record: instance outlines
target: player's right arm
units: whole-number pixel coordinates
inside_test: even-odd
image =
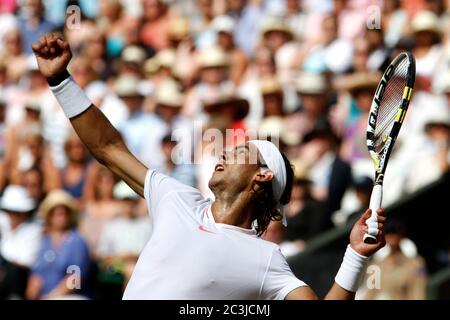
[[[137,159],[133,155],[126,146],[119,133],[111,124],[102,112],[95,105],[90,105],[90,107],[80,114],[70,118],[71,123],[77,134],[93,155],[98,161],[107,167],[122,179],[142,197],[144,193],[144,185],[147,168]],[[55,81],[64,80],[64,75],[67,74],[67,66],[71,59],[72,55],[69,45],[60,38],[51,34],[41,37],[40,42],[33,45],[33,50],[36,56],[40,71],[50,82]]]

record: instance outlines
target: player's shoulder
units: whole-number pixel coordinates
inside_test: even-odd
[[[271,241],[266,240],[261,237],[257,236],[251,238],[255,243],[263,249],[269,251],[273,252],[280,251],[281,253],[280,247],[279,245]]]

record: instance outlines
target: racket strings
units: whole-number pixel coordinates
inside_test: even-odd
[[[374,146],[376,151],[379,152],[382,150],[395,122],[398,110],[402,102],[403,94],[405,86],[409,67],[409,63],[407,59],[405,59],[399,63],[395,69],[389,81],[387,82],[382,100],[378,110],[377,120],[376,122],[374,139],[375,143]]]

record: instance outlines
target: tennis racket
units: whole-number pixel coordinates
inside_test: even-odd
[[[377,215],[376,211],[380,208],[382,203],[383,183],[386,169],[390,155],[404,120],[411,99],[415,77],[415,59],[411,53],[403,52],[393,60],[384,73],[377,87],[372,104],[368,120],[367,133],[367,147],[375,167],[375,181],[370,200],[371,217],[365,221],[369,231],[363,237],[365,243],[373,244],[377,242],[378,228]]]

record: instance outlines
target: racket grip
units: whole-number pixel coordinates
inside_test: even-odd
[[[376,211],[381,207],[382,201],[382,185],[376,184],[373,189],[371,196],[369,208],[371,209],[371,217],[365,221],[368,228],[368,233],[365,234],[363,239],[365,243],[373,244],[377,242],[377,236],[379,232],[378,228],[377,213]]]

